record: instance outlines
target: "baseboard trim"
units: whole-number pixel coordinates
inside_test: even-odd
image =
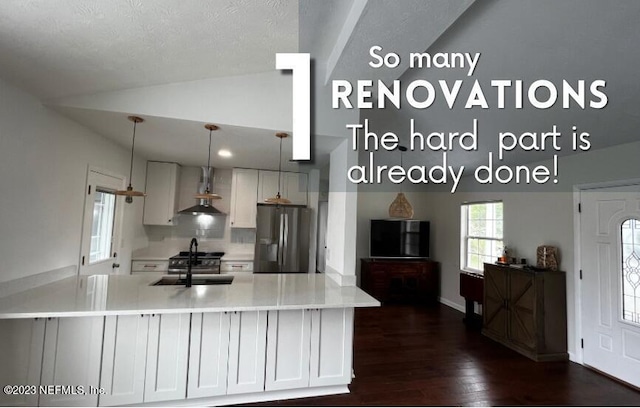
[[[338,386],[328,386],[285,390],[260,392],[234,395],[226,395],[214,397],[198,398],[148,403],[150,404],[134,404],[128,406],[184,407],[191,406],[219,406],[273,401],[291,399],[343,394],[350,392],[347,385],[342,385]]]
[[[447,306],[459,311],[463,313],[465,312],[465,307],[442,297],[439,297],[439,302]]]

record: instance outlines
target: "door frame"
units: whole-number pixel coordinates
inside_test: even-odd
[[[87,201],[89,194],[86,193],[89,185],[89,180],[91,172],[99,173],[104,175],[122,180],[120,188],[124,190],[126,183],[126,177],[118,173],[99,167],[88,164],[86,173],[83,193],[84,197],[83,202],[83,209],[81,217],[80,245],[78,255],[78,260],[77,275],[81,276],[83,243],[85,230],[85,220],[87,209]],[[124,220],[124,213],[122,205],[122,201],[120,197],[116,196],[116,209],[114,231],[117,231],[120,242],[115,243],[118,249],[117,252],[120,253],[120,244],[122,240],[122,236]]]
[[[580,277],[580,272],[582,263],[581,244],[581,228],[579,208],[581,193],[585,191],[616,187],[620,187],[636,185],[640,185],[640,178],[580,184],[574,185],[573,189],[574,219],[573,225],[574,241],[574,277],[573,282],[568,282],[567,289],[570,289],[573,285],[574,299],[574,309],[575,313],[574,320],[574,325],[575,341],[574,345],[576,353],[569,352],[569,356],[571,361],[584,365],[584,361],[583,350],[581,346],[581,340],[583,337],[582,318],[582,283]]]

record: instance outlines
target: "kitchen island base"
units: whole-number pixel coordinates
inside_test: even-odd
[[[347,393],[352,379],[354,308],[378,306],[378,302],[356,287],[341,287],[321,276],[287,276],[237,277],[231,286],[201,289],[148,287],[151,278],[110,279],[103,285],[86,285],[91,281],[84,278],[43,289],[53,299],[64,293],[59,311],[37,310],[27,296],[0,299],[0,346],[5,352],[0,354],[0,381],[3,385],[21,386],[37,391],[28,395],[0,394],[0,406],[123,406],[150,405],[192,406],[236,404]],[[122,308],[122,301],[130,302],[136,293],[138,302],[153,302],[153,308]],[[167,308],[165,298],[170,302],[180,302],[188,307]],[[87,302],[87,293],[102,302]],[[253,300],[243,299],[241,294],[253,293]],[[74,286],[75,296],[69,300],[71,282]],[[111,289],[109,296],[95,288]],[[123,284],[140,281],[138,288]],[[26,298],[24,306],[17,303]],[[20,311],[5,310],[19,307]]]

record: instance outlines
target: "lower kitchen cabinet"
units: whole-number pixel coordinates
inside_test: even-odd
[[[266,391],[309,387],[309,367],[311,332],[311,310],[303,309],[301,310],[276,310],[268,312],[267,351],[266,360],[266,368],[265,389]]]
[[[80,386],[84,388],[85,393],[54,393],[50,395],[42,394],[39,399],[39,405],[52,406],[96,406],[98,402],[98,394],[89,392],[91,386],[97,390],[100,380],[101,353],[103,339],[104,317],[78,317],[52,318],[46,320],[43,353],[41,379],[40,384],[45,385]]]
[[[187,398],[209,397],[227,394],[227,377],[229,350],[230,319],[231,313],[224,312],[222,313],[194,313],[192,316],[190,344]]]
[[[252,312],[231,312],[230,318],[229,360],[228,367],[228,383],[227,394],[233,394],[259,392],[264,391],[267,330],[267,311],[254,311]]]
[[[187,313],[179,314],[158,314],[150,316],[147,350],[147,357],[144,402],[151,402],[184,399],[186,395],[190,322],[191,315]]]
[[[310,371],[309,386],[317,386],[344,385],[351,383],[352,375],[354,312],[354,308],[340,308],[338,309],[326,309],[314,310],[311,315],[311,332]]]
[[[268,317],[267,352],[265,390],[280,390],[320,386],[345,385],[351,383],[352,363],[353,316],[353,308],[345,309],[326,309],[270,311]]]
[[[102,364],[101,386],[104,390],[105,394],[99,396],[99,406],[106,406],[132,404],[143,402],[144,396],[147,344],[147,340],[149,325],[149,316],[131,315],[123,315],[121,316],[107,316],[105,322],[105,331]]]
[[[37,387],[40,383],[41,368],[45,328],[45,319],[12,319],[8,320],[0,320],[0,350],[4,350],[0,354],[0,382],[1,386],[10,385],[28,385]],[[27,394],[23,393],[5,394],[4,392],[0,394],[0,406],[38,406],[38,392]]]
[[[106,318],[101,387],[105,389],[105,395],[100,395],[100,405],[104,406],[130,404],[184,399],[186,395],[187,373],[189,346],[190,313],[166,314],[124,316],[110,316]]]

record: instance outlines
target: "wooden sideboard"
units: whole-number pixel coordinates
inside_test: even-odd
[[[408,302],[429,303],[438,301],[440,284],[439,273],[439,263],[426,259],[388,259],[362,258],[361,263],[360,287],[372,296],[383,303],[396,302]]]
[[[536,361],[567,360],[566,277],[564,272],[554,271],[537,271],[490,264],[484,264],[484,275],[483,326],[482,334]]]

